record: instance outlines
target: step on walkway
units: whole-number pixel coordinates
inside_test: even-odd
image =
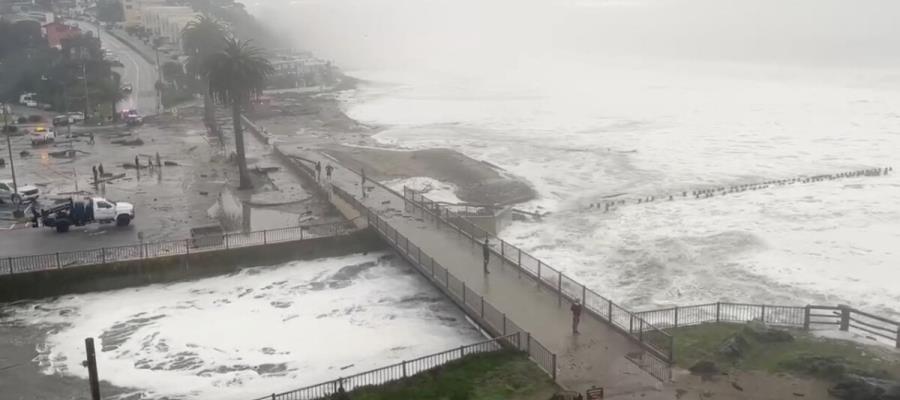
[[[583,393],[593,386],[605,388],[606,398],[637,399],[675,399],[674,390],[635,365],[626,355],[644,353],[643,349],[635,342],[589,313],[583,313],[578,335],[573,334],[570,303],[523,273],[515,266],[496,256],[491,257],[488,274],[484,274],[481,247],[448,226],[437,222],[433,217],[412,206],[408,206],[402,196],[370,182],[366,184],[366,197],[362,198],[361,177],[325,155],[310,152],[302,154],[304,158],[322,162],[322,183],[326,188],[333,185],[342,189],[387,221],[389,225],[463,282],[467,288],[482,296],[517,325],[532,335],[557,356],[557,381],[568,389]],[[325,178],[325,167],[329,164],[335,167],[331,181]]]

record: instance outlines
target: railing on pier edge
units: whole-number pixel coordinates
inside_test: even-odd
[[[673,337],[645,319],[597,293],[524,251],[490,234],[461,216],[415,191],[405,187],[403,195],[406,202],[435,217],[440,221],[470,239],[474,245],[479,245],[488,237],[491,250],[508,263],[516,267],[537,282],[557,293],[559,302],[580,300],[587,312],[625,333],[651,354],[667,364],[671,364],[674,359],[674,344]],[[640,361],[652,363],[653,359]],[[658,377],[656,371],[649,371]]]
[[[757,320],[769,325],[796,328],[806,330],[837,330],[856,333],[860,332],[877,341],[884,341],[900,349],[900,322],[895,321],[846,306],[824,306],[818,305],[790,306],[718,302],[712,303],[637,312],[635,314],[657,326],[666,329],[697,325],[707,323],[742,323]]]
[[[588,313],[624,332],[628,337],[633,339],[648,351],[638,354],[630,354],[629,359],[656,378],[665,381],[671,379],[671,365],[674,359],[674,341],[672,336],[630,312],[626,309],[603,297],[512,245],[495,237],[454,212],[406,187],[403,195],[378,181],[368,180],[367,183],[371,183],[415,206],[422,211],[422,215],[428,214],[451,229],[468,238],[474,244],[480,244],[484,237],[493,237],[492,251],[510,264],[518,267],[520,272],[558,293],[560,304],[563,298],[571,302],[580,294],[582,303]],[[376,217],[375,221],[384,221],[359,201],[356,197],[332,184],[331,189],[333,193],[359,210],[366,210],[370,217],[369,225],[372,225],[372,214]],[[442,282],[437,280],[438,287],[449,285],[451,274]],[[417,261],[401,251],[401,255],[408,258],[415,266]],[[390,234],[396,234],[396,230],[384,223]],[[387,234],[386,238],[392,243],[397,243],[393,237]],[[351,169],[344,168],[358,176],[358,172]],[[459,279],[453,278],[453,282],[460,283]],[[383,235],[382,231],[376,227],[376,231]],[[452,298],[455,293],[449,290]],[[417,252],[418,248],[411,244]],[[427,205],[422,204],[423,199]]]
[[[423,275],[461,307],[481,325],[498,336],[507,336],[513,334],[520,334],[524,337],[517,348],[526,352],[537,365],[555,380],[557,376],[557,356],[494,306],[482,296],[466,286],[464,282],[453,275],[444,267],[389,225],[382,217],[345,191],[336,186],[331,189],[337,195],[365,214],[369,226],[396,249],[398,253],[412,264]]]
[[[167,241],[141,243],[121,246],[13,257],[0,259],[0,274],[12,274],[59,269],[124,261],[181,255],[259,245],[263,245],[346,234],[355,230],[351,223],[344,222],[300,226],[278,229],[247,232],[240,232],[205,235],[193,238]]]
[[[407,378],[419,373],[433,369],[463,358],[469,355],[495,352],[509,348],[520,349],[524,339],[520,331],[511,334],[477,343],[458,347],[441,352],[367,371],[325,382],[281,393],[275,393],[254,400],[313,400],[326,398],[337,393],[342,389],[347,393],[363,387],[379,385]]]

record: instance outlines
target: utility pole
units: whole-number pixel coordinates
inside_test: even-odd
[[[11,142],[11,134],[9,131],[8,119],[9,107],[7,104],[3,104],[2,107],[4,124],[3,126],[3,130],[6,136],[11,172],[13,184],[13,193],[18,195],[18,190]],[[23,214],[20,208],[21,201],[16,204],[16,210],[14,216],[21,217]]]
[[[71,138],[71,122],[68,116],[69,109],[67,108],[69,107],[67,94],[67,90],[65,82],[63,82],[62,87],[63,91],[64,109],[64,113],[67,118],[67,137]]]
[[[154,85],[155,85],[157,94],[156,110],[156,114],[160,113],[161,104],[162,100],[161,98],[162,90],[161,84],[162,80],[162,76],[160,68],[158,45],[155,45],[154,47],[156,59],[157,79]]]
[[[85,103],[84,108],[85,119],[89,119],[89,98],[87,81],[86,68],[86,63],[84,59],[82,59],[82,69],[83,87],[85,99]]]

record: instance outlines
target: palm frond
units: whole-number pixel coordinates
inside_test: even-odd
[[[228,38],[224,50],[210,56],[205,67],[209,72],[209,84],[210,95],[219,102],[226,103],[237,102],[241,104],[246,104],[252,96],[260,94],[265,87],[266,77],[275,71],[262,51],[262,50],[252,45],[251,41],[242,41],[235,38]]]

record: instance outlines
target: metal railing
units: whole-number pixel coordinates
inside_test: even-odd
[[[403,196],[407,204],[430,215],[479,246],[487,237],[492,252],[508,263],[518,268],[520,272],[557,293],[559,302],[580,300],[588,313],[622,331],[648,351],[666,363],[672,363],[674,355],[674,342],[672,336],[656,325],[602,296],[537,258],[509,243],[498,238],[439,203],[430,200],[418,192],[405,187]]]
[[[496,336],[507,336],[513,334],[520,334],[525,336],[516,348],[525,351],[536,364],[555,380],[557,373],[557,356],[527,332],[522,329],[483,297],[474,291],[466,287],[465,282],[457,278],[438,262],[422,251],[414,244],[387,223],[380,215],[368,208],[362,208],[366,211],[370,226],[389,243],[393,245],[400,255],[406,259],[454,301],[459,305],[482,326],[493,332]]]
[[[717,302],[713,303],[638,312],[634,314],[664,329],[719,322],[734,323],[743,323],[756,320],[769,325],[797,328],[807,330],[838,330],[865,334],[873,339],[900,347],[900,322],[895,321],[845,306],[823,306],[819,305],[793,306]]]
[[[59,269],[124,261],[181,255],[285,242],[302,240],[346,234],[355,230],[351,223],[344,222],[300,226],[278,229],[248,232],[239,232],[204,235],[186,239],[167,241],[141,243],[128,245],[15,257],[0,258],[0,274],[12,274]]]
[[[473,344],[460,347],[375,369],[290,391],[262,397],[254,400],[313,400],[326,398],[342,391],[349,392],[363,387],[379,385],[407,378],[422,372],[436,368],[470,355],[495,352],[509,348],[519,349],[522,341],[519,332]]]

